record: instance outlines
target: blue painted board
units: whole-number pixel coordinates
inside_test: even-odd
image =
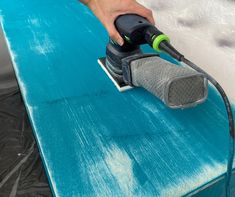
[[[181,110],[172,110],[166,107],[152,95],[141,89],[137,88],[121,94],[104,73],[97,63],[97,58],[105,55],[105,46],[109,38],[104,29],[98,21],[86,7],[73,0],[33,0],[0,0],[0,14],[18,80],[44,163],[53,194],[59,196],[180,196],[192,193],[201,196],[206,196],[216,194],[223,195],[223,176],[226,171],[226,166],[228,151],[228,128],[226,116],[222,101],[214,89],[210,88],[209,97],[207,102],[193,109]],[[233,179],[233,193],[235,186],[235,180]]]

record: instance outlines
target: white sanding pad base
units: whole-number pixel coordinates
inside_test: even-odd
[[[113,77],[109,72],[106,67],[105,61],[106,63],[106,59],[104,56],[103,58],[99,58],[98,61],[99,64],[104,71],[110,79],[114,84],[119,91],[122,92],[129,90],[133,88],[132,86],[119,84]]]

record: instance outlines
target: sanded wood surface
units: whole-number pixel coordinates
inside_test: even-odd
[[[58,196],[180,196],[196,192],[207,184],[226,173],[226,166],[228,150],[228,128],[226,116],[222,101],[216,92],[211,87],[207,102],[193,109],[181,110],[172,110],[165,107],[158,99],[141,89],[135,89],[122,93],[118,91],[97,63],[97,58],[105,55],[105,47],[108,37],[103,27],[87,8],[73,0],[20,0],[0,0],[0,17],[8,43],[14,67],[39,147],[53,193]],[[221,196],[223,192],[223,179],[201,192],[199,196]]]

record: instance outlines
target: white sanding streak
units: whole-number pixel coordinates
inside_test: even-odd
[[[55,46],[51,39],[50,39],[48,34],[44,33],[43,34],[39,32],[32,32],[33,34],[33,40],[30,44],[30,49],[36,53],[37,54],[41,55],[45,55],[49,53],[51,53],[55,50]]]
[[[12,49],[11,45],[7,36],[6,35],[4,28],[4,19],[1,13],[1,9],[0,11],[0,23],[5,39],[7,45],[11,60],[17,79],[21,92],[23,99],[26,99],[27,97],[26,85],[25,84],[21,78],[21,76],[16,62],[17,56]],[[26,108],[29,115],[32,127],[35,131],[36,127],[36,125],[34,121],[34,110],[38,110],[36,108],[30,105],[31,104],[27,102]],[[57,190],[56,184],[53,180],[55,179],[51,178],[50,178],[50,182],[52,186],[55,196],[60,196]],[[53,177],[53,172],[45,162],[44,161],[45,168],[50,177]],[[40,151],[42,158],[44,158],[44,154],[42,150],[40,148],[42,146],[39,146]],[[42,141],[38,139],[41,137],[39,136],[38,136],[36,132],[34,132],[37,137],[38,141],[36,142],[40,143]]]
[[[113,175],[116,179],[121,189],[126,196],[132,196],[132,195],[134,192],[136,183],[134,174],[133,173],[132,160],[131,160],[126,152],[122,151],[116,147],[112,147],[114,148],[111,148],[105,159],[106,163]]]
[[[214,161],[214,163],[212,164],[208,164],[204,165],[196,171],[195,172],[194,174],[191,174],[187,177],[180,177],[179,180],[174,183],[175,182],[171,182],[168,186],[166,186],[164,190],[161,191],[161,195],[159,196],[182,196],[183,193],[185,195],[188,191],[192,191],[196,189],[198,186],[199,185],[203,185],[211,181],[216,177],[223,174],[226,170],[226,165],[224,164],[218,163]]]

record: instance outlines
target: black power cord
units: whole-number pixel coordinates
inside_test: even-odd
[[[181,53],[174,48],[168,41],[163,41],[159,44],[159,48],[163,51],[179,61],[184,63],[193,69],[201,73],[213,84],[220,94],[223,100],[225,105],[228,118],[229,126],[229,137],[230,135],[229,142],[229,150],[227,168],[226,178],[225,183],[225,187],[226,197],[230,197],[230,185],[232,173],[234,157],[235,134],[234,121],[232,109],[230,102],[224,90],[221,86],[215,79],[202,69],[192,62],[184,57]]]
[[[204,74],[207,79],[213,84],[220,94],[224,102],[226,109],[228,118],[229,126],[229,132],[230,136],[229,141],[229,151],[227,167],[226,179],[225,183],[226,197],[230,197],[230,184],[232,173],[233,164],[234,158],[234,145],[235,143],[234,138],[235,134],[234,125],[234,121],[233,117],[232,108],[228,98],[225,92],[219,83],[211,76],[199,67],[187,59],[182,56],[179,60],[183,62],[187,65],[197,71]]]

